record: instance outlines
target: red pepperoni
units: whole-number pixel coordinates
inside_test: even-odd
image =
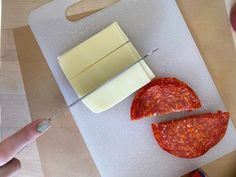
[[[155,138],[162,149],[166,151],[175,156],[183,158],[195,158],[201,156],[207,152],[211,148],[217,144],[223,137],[226,131],[229,118],[229,113],[227,112],[222,113],[220,110],[216,113],[208,113],[186,117],[181,119],[152,124],[152,128]]]
[[[144,117],[150,117],[158,115],[162,115],[174,112],[187,111],[191,111],[200,107],[201,107],[200,101],[196,94],[188,85],[181,81],[174,78],[155,78],[148,84],[139,90],[135,96],[131,108],[131,120],[135,120],[140,119]]]

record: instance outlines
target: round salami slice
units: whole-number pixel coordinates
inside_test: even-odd
[[[207,152],[211,148],[214,146],[222,139],[226,132],[229,118],[229,113],[227,112],[222,113],[220,110],[216,113],[208,113],[192,116],[186,117],[181,119],[152,124],[152,128],[155,138],[162,149],[166,151],[175,156],[182,158],[195,158],[201,156]]]
[[[201,107],[200,101],[198,97],[194,91],[185,83],[175,78],[155,78],[148,84],[139,90],[136,94],[131,107],[131,120],[135,120],[140,119],[144,117],[150,117],[158,115],[162,115],[174,112],[191,111],[200,107]]]

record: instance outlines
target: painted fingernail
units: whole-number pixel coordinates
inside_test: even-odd
[[[37,125],[37,129],[36,127],[37,132],[42,133],[49,129],[49,128],[51,124],[50,125],[50,120],[46,119],[48,120],[45,120],[41,122]]]

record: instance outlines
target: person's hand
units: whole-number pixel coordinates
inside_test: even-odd
[[[4,140],[0,143],[0,177],[9,177],[14,175],[20,168],[21,167],[20,162],[18,159],[14,158],[16,154],[33,141],[44,133],[50,126],[50,120],[38,120],[29,124],[8,138]]]
[[[231,10],[230,15],[230,19],[232,27],[236,33],[236,4],[234,4]]]

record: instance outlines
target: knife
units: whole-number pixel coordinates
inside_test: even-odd
[[[132,64],[131,64],[126,68],[119,73],[114,77],[110,79],[107,80],[101,84],[101,85],[94,89],[90,91],[86,94],[78,99],[72,103],[64,107],[59,111],[53,114],[47,118],[49,121],[53,120],[57,117],[65,112],[70,108],[76,104],[81,101],[85,98],[91,94],[99,88],[101,87],[113,79],[117,77],[135,65],[141,62],[142,60],[143,62],[146,58],[154,53],[160,49],[158,48],[155,49],[139,59]]]

